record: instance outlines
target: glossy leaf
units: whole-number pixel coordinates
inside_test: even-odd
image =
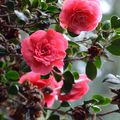
[[[101,58],[99,57],[95,57],[95,59],[94,63],[97,68],[100,68],[102,64]]]
[[[77,80],[79,79],[79,73],[77,72],[73,72],[73,75],[76,81]]]
[[[48,6],[45,2],[41,2],[41,6],[42,10],[46,10],[48,7]]]
[[[97,73],[97,69],[94,63],[92,62],[87,62],[86,69],[86,73],[87,77],[91,79],[92,80],[96,78]]]
[[[62,76],[58,74],[55,72],[53,72],[55,78],[57,82],[61,81]]]
[[[101,108],[100,107],[96,105],[92,105],[91,107],[94,112],[97,113],[101,111]]]
[[[64,81],[63,79],[64,85],[63,83],[62,91],[66,92],[64,93],[69,93],[72,88],[72,84],[74,83],[74,78],[73,74],[69,71],[67,71],[63,74],[64,78]]]
[[[11,70],[6,73],[6,77],[11,80],[15,81],[19,79],[19,75],[18,72],[14,71],[15,70]]]
[[[63,101],[61,104],[61,107],[69,107],[70,105],[67,101]]]
[[[48,6],[47,11],[53,13],[55,13],[60,12],[59,8],[55,6]]]
[[[106,48],[111,54],[115,55],[120,56],[120,36],[118,35],[113,38],[111,39],[113,39],[110,45]]]
[[[68,30],[68,34],[72,37],[76,37],[80,35],[78,35],[73,33],[69,31]]]
[[[60,117],[57,115],[52,115],[47,119],[52,120],[60,120]]]
[[[111,27],[115,29],[120,28],[120,18],[116,17],[118,16],[113,16],[111,19]]]
[[[50,76],[50,74],[46,74],[48,75],[41,75],[40,78],[43,79],[48,79]]]
[[[107,105],[111,103],[111,99],[100,95],[95,95],[91,98],[98,101],[97,102],[97,103],[94,104],[98,105]]]
[[[9,88],[8,92],[10,93],[8,94],[15,95],[18,93],[18,89],[19,90],[17,85],[11,85]]]

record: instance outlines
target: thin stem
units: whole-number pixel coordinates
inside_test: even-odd
[[[8,13],[6,14],[0,15],[0,17],[5,17],[10,15],[14,15],[14,13]]]
[[[36,23],[31,23],[23,25],[6,25],[8,24],[3,25],[4,27],[13,28],[26,28],[33,27],[39,24],[41,21],[40,21]]]
[[[97,116],[97,118],[100,120],[104,120],[100,117],[102,116]]]
[[[96,120],[96,116],[95,112],[92,116],[92,119],[90,120]]]
[[[89,41],[90,41],[90,39],[84,38],[82,39],[84,40],[78,40],[74,42],[83,43]]]
[[[68,115],[72,116],[72,114],[58,109],[56,109],[44,107],[44,109],[49,110],[53,112],[56,112],[63,115],[67,114]]]
[[[79,57],[66,59],[65,58],[64,62],[72,62],[73,61],[82,60],[90,56],[87,56],[89,55],[85,56]]]
[[[96,115],[98,116],[104,116],[112,113],[119,112],[120,112],[120,110],[118,109],[116,110],[110,111],[105,113],[99,114]]]

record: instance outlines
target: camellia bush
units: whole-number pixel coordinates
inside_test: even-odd
[[[120,56],[120,19],[116,16],[112,16],[110,20],[102,21],[102,13],[100,4],[100,0],[26,0],[1,0],[0,3],[0,120],[74,120],[86,120],[90,119],[93,120],[100,119],[104,116],[115,112],[119,114],[120,110],[120,89],[116,89],[110,88],[111,92],[115,94],[112,98],[109,98],[100,94],[95,95],[75,107],[71,106],[71,103],[82,98],[90,89],[88,83],[92,82],[96,77],[98,69],[101,69],[102,62],[101,57],[104,57],[107,61],[111,61],[110,57],[108,53],[118,56]],[[74,61],[82,61],[86,62],[85,73],[80,74],[79,71],[75,71],[72,66]],[[108,106],[114,104],[118,106],[118,109],[101,113],[101,106]],[[109,74],[107,78],[103,82],[119,83],[119,77]],[[80,36],[81,32],[87,33],[82,39]],[[84,46],[86,49],[82,51],[81,46]]]

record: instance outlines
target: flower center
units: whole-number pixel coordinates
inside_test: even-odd
[[[49,44],[47,40],[43,40],[45,41],[42,43],[40,43],[36,45],[34,57],[37,62],[41,62],[47,66],[50,65],[50,61],[51,59],[50,58],[52,54],[52,49],[51,44]]]
[[[81,28],[85,27],[88,23],[87,22],[88,16],[87,15],[87,11],[84,11],[78,10],[74,12],[71,17],[71,22],[70,23],[72,27],[77,26],[81,27]]]

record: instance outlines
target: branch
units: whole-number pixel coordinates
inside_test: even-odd
[[[0,17],[6,17],[10,15],[14,15],[14,13],[6,13],[8,14],[4,14],[0,15]]]
[[[111,111],[104,113],[95,115],[98,116],[104,116],[112,113],[119,112],[120,112],[120,110],[119,109]]]
[[[66,115],[72,116],[72,114],[70,113],[67,112],[69,111],[64,111],[57,109],[50,108],[44,107],[44,109],[49,110],[55,112],[56,112],[63,115],[68,114]]]
[[[92,116],[92,119],[90,120],[96,120],[96,116],[95,112]]]
[[[64,62],[72,62],[73,61],[82,60],[90,56],[87,56],[89,55],[85,56],[79,57],[66,59],[65,58]]]

